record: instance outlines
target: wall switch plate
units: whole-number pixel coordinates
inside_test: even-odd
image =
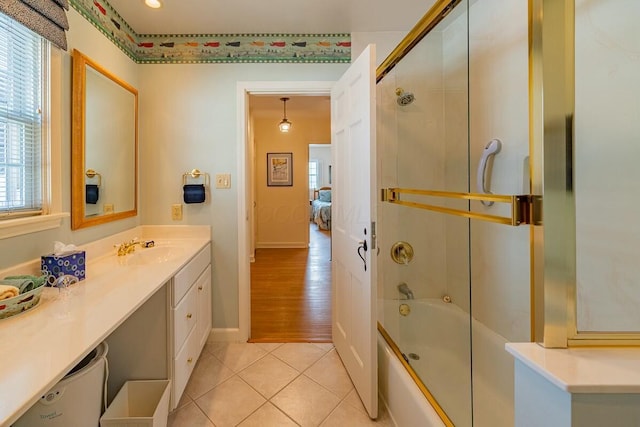
[[[231,188],[231,177],[229,173],[224,173],[226,174],[216,174],[215,177],[215,188],[220,189],[227,189]]]
[[[171,216],[172,220],[182,220],[182,204],[173,204],[171,207]]]
[[[104,204],[103,206],[103,210],[105,214],[114,213],[114,205],[112,204]]]

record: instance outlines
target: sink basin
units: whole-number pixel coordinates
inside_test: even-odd
[[[172,260],[180,256],[185,250],[179,246],[155,246],[150,248],[137,248],[136,251],[128,255],[121,257],[125,265],[143,265],[164,263]]]

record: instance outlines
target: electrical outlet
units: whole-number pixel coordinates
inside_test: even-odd
[[[114,205],[112,204],[104,204],[103,206],[103,210],[105,214],[115,213],[114,212]]]
[[[182,204],[173,204],[171,207],[171,216],[172,220],[182,220]]]
[[[231,186],[231,177],[229,173],[225,173],[227,174],[216,174],[215,177],[215,187],[218,189],[229,189]]]

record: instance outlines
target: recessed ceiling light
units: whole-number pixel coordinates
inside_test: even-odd
[[[158,0],[145,0],[145,4],[149,7],[156,9],[161,7],[162,5],[162,3]]]

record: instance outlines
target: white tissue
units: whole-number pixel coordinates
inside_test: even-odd
[[[68,244],[66,245],[63,243],[55,240],[54,245],[54,255],[59,256],[74,252],[78,250],[76,246],[72,244]]]

